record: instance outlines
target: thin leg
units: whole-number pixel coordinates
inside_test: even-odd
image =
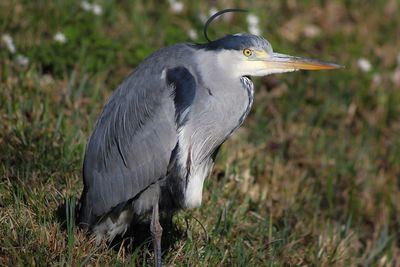
[[[159,210],[158,203],[155,203],[153,207],[152,218],[150,228],[152,234],[153,244],[155,256],[155,265],[156,267],[160,267],[162,266],[161,255],[161,242],[162,232],[163,230],[159,222]]]

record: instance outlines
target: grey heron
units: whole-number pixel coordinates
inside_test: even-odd
[[[145,217],[151,220],[150,228],[153,240],[156,266],[161,266],[161,244],[162,228],[159,222],[160,213],[169,213],[181,209],[199,207],[202,201],[203,183],[213,167],[214,161],[220,147],[238,128],[248,115],[253,102],[253,84],[249,76],[263,76],[275,73],[291,72],[298,70],[323,70],[340,68],[337,64],[276,53],[268,41],[261,37],[246,33],[227,35],[211,42],[207,35],[207,26],[216,17],[225,12],[236,11],[231,9],[219,12],[210,18],[205,27],[205,37],[209,42],[205,44],[182,43],[161,49],[148,57],[116,89],[104,107],[87,145],[83,166],[84,182],[79,219],[80,225],[92,232],[99,238],[111,240],[117,235],[123,235],[134,220]]]

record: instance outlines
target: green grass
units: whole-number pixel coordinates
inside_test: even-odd
[[[163,261],[172,266],[400,266],[400,86],[394,75],[400,68],[395,58],[399,55],[400,7],[399,1],[255,1],[231,1],[216,8],[239,7],[249,9],[259,16],[261,29],[276,51],[335,61],[346,66],[343,70],[331,72],[301,72],[256,79],[256,97],[252,112],[244,125],[224,146],[214,170],[205,185],[202,208],[176,213],[173,221],[179,232],[170,247],[163,251]],[[81,168],[85,145],[103,105],[116,86],[151,52],[170,44],[190,41],[187,31],[192,28],[200,35],[196,42],[203,42],[201,23],[198,13],[206,14],[212,6],[205,3],[190,4],[188,0],[182,13],[174,14],[167,3],[159,4],[155,1],[99,1],[104,11],[100,17],[83,11],[79,1],[18,1],[6,0],[0,2],[0,35],[11,34],[18,52],[12,55],[0,41],[0,265],[10,266],[87,265],[146,266],[152,264],[152,254],[144,244],[131,251],[107,249],[104,243],[98,246],[74,225],[75,205],[82,189]],[[247,30],[245,15],[237,14],[229,21],[220,20],[211,26],[211,37]],[[56,209],[66,202],[67,223],[64,228],[57,218]],[[372,64],[372,71],[364,72],[357,67],[357,59],[366,57]],[[58,30],[68,38],[65,44],[56,43],[52,38]],[[311,24],[321,30],[317,36],[308,36],[303,32]],[[17,63],[17,53],[26,56],[31,60],[26,67]],[[374,81],[379,74],[382,82]]]

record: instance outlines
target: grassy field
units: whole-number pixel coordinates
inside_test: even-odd
[[[103,105],[114,89],[144,58],[157,49],[178,42],[203,42],[202,21],[215,8],[239,7],[248,9],[259,18],[259,29],[278,52],[329,60],[345,65],[345,69],[332,72],[301,72],[256,79],[255,101],[251,114],[241,129],[224,145],[215,168],[205,185],[203,206],[199,209],[180,212],[174,216],[175,236],[163,252],[163,263],[172,266],[400,266],[400,4],[398,0],[376,1],[295,1],[211,1],[193,4],[183,0],[183,10],[177,2],[99,0],[97,7],[80,1],[39,1],[1,0],[0,6],[0,150],[0,266],[74,266],[83,265],[146,266],[152,264],[152,253],[145,244],[133,249],[108,249],[105,244],[98,246],[74,225],[74,205],[82,190],[81,168],[85,145]],[[210,38],[248,30],[247,14],[235,14],[212,24]],[[66,201],[68,218],[66,227],[62,227],[56,211]],[[12,38],[15,50],[9,45]]]

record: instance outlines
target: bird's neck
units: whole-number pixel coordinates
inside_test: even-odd
[[[221,80],[224,78],[225,81],[234,79],[238,80],[242,75],[237,71],[237,62],[235,62],[228,51],[217,51],[200,49],[197,54],[196,52],[195,60],[197,64],[196,65],[199,70],[199,72],[206,76],[209,75],[217,75],[221,76]]]
[[[197,92],[197,103],[192,113],[195,131],[200,133],[204,132],[204,136],[215,135],[212,140],[218,140],[217,144],[222,142],[238,128],[244,120],[248,113],[252,104],[253,92],[253,87],[251,82],[248,78],[237,76],[227,70],[230,69],[219,64],[212,55],[208,54],[213,52],[206,51],[204,55],[200,54],[197,60],[197,70],[199,74],[199,81],[200,86]],[[196,123],[200,121],[205,123]]]

